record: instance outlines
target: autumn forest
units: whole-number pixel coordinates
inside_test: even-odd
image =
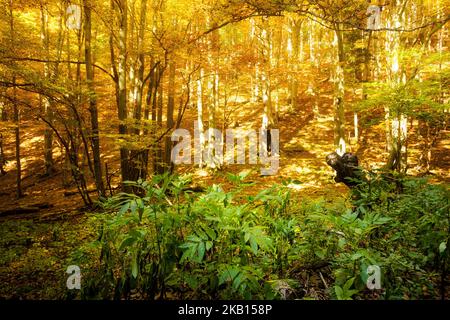
[[[73,0],[0,0],[0,299],[247,300],[448,300],[450,296],[450,50],[450,0]]]

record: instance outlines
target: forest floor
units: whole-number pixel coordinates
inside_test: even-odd
[[[97,231],[95,225],[87,225],[87,219],[94,213],[86,212],[78,194],[67,195],[67,191],[76,191],[74,187],[65,187],[63,181],[68,179],[60,169],[50,176],[43,175],[44,169],[42,144],[44,128],[37,120],[23,118],[21,142],[24,198],[16,199],[15,184],[14,140],[8,135],[4,147],[9,161],[6,166],[7,174],[0,177],[0,212],[16,208],[31,207],[47,204],[52,206],[30,213],[0,215],[0,298],[11,298],[28,299],[57,298],[65,284],[65,261],[81,243],[94,239]],[[264,177],[259,175],[259,166],[245,165],[236,165],[225,167],[224,172],[237,173],[245,169],[255,169],[248,179],[256,183],[254,192],[289,179],[297,181],[292,187],[299,202],[303,197],[322,198],[330,202],[337,197],[348,197],[348,189],[344,185],[335,183],[333,179],[334,173],[325,163],[325,156],[333,150],[333,124],[331,95],[323,94],[318,102],[319,106],[318,116],[314,115],[310,101],[302,99],[300,111],[279,110],[283,117],[279,119],[280,139],[280,168],[277,175]],[[360,144],[349,144],[348,149],[358,155],[361,166],[367,169],[380,168],[385,162],[386,156],[383,130],[372,127],[361,131]],[[444,130],[432,151],[432,179],[436,182],[450,182],[450,133]],[[103,160],[108,162],[112,171],[118,169],[118,149],[107,135],[115,133],[107,121],[113,111],[101,112]],[[239,106],[232,116],[243,128],[258,128],[262,107],[248,102]],[[200,185],[206,186],[215,183],[227,184],[225,175],[219,172],[212,175],[201,169],[194,169],[190,166],[181,166],[177,170],[183,173],[192,173]],[[411,174],[415,174],[414,169],[417,162],[417,134],[412,130],[409,141]],[[195,110],[189,110],[182,125],[192,130]],[[55,147],[54,151],[58,168],[62,168],[60,147]],[[353,114],[348,114],[347,123],[353,123]],[[119,182],[115,178],[113,187]],[[348,131],[353,130],[349,124]]]

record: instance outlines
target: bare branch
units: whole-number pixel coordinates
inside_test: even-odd
[[[68,63],[72,64],[83,65],[87,63],[84,61],[63,60],[50,60],[37,58],[27,57],[15,57],[5,56],[7,57],[2,57],[2,59],[16,61],[28,61],[32,62],[49,63]],[[109,76],[114,80],[114,76],[110,74],[107,70],[100,66],[96,64],[93,64],[94,67],[100,70]]]

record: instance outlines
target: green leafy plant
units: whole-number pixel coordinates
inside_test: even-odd
[[[371,172],[348,200],[342,198],[330,203],[321,198],[296,202],[286,185],[276,185],[255,195],[249,195],[245,190],[253,184],[246,182],[247,172],[229,177],[234,186],[225,191],[221,185],[212,185],[201,193],[194,193],[189,189],[190,176],[155,175],[150,181],[129,182],[143,191],[138,195],[121,193],[107,200],[97,241],[91,244],[85,254],[78,255],[80,263],[88,261],[94,251],[100,259],[93,267],[93,273],[85,276],[88,285],[83,288],[82,298],[209,299],[286,299],[292,297],[310,298],[301,274],[334,282],[323,294],[338,299],[358,299],[372,296],[373,292],[367,288],[368,267],[374,265],[380,267],[382,288],[377,291],[377,297],[387,299],[437,297],[440,291],[445,293],[445,277],[448,273],[449,210],[447,189],[442,186],[428,184],[426,180]]]

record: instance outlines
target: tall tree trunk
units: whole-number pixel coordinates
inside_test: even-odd
[[[98,119],[98,112],[96,94],[94,86],[94,74],[92,53],[91,46],[92,23],[91,16],[91,7],[92,5],[91,0],[83,0],[84,10],[84,22],[85,44],[85,57],[86,77],[88,89],[89,101],[89,108],[91,123],[91,140],[93,155],[94,176],[98,194],[100,198],[105,195],[100,154],[99,124]]]
[[[147,6],[147,0],[141,0],[140,20],[137,41],[137,50],[138,56],[136,62],[136,67],[137,73],[135,78],[134,89],[134,117],[139,123],[142,118],[142,104],[143,86],[145,62],[144,50],[143,45],[145,37],[146,18]],[[136,129],[135,133],[140,135],[140,130]],[[153,65],[150,66],[152,69]]]
[[[273,56],[272,45],[272,38],[267,19],[263,18],[261,33],[261,40],[260,44],[261,48],[261,57],[263,60],[263,66],[261,70],[261,77],[262,99],[264,109],[263,112],[261,129],[268,133],[266,135],[266,140],[263,144],[264,149],[259,152],[265,156],[271,151],[271,132],[270,130],[274,128],[275,124],[272,101],[272,88],[270,75],[270,71],[272,67]]]
[[[6,174],[5,168],[4,167],[6,163],[6,161],[3,146],[3,135],[0,131],[0,175],[2,175]]]
[[[216,147],[218,143],[217,139],[222,139],[222,137],[218,137],[215,130],[216,128],[216,114],[218,110],[219,103],[218,99],[219,85],[219,76],[217,64],[217,53],[219,49],[219,34],[217,30],[214,30],[207,39],[208,55],[208,69],[210,73],[208,80],[208,102],[207,106],[208,114],[208,128],[207,158],[206,164],[210,169],[220,169],[222,165],[221,159],[218,155],[218,151]],[[208,16],[207,28],[213,28],[217,26],[216,23],[210,24],[209,18]]]
[[[6,160],[3,145],[3,132],[0,131],[0,174],[6,174],[4,167],[6,163]],[[0,89],[0,122],[2,122],[7,121],[6,106],[6,104],[3,98],[3,91],[4,90]]]
[[[143,91],[145,60],[143,44],[144,44],[146,22],[147,4],[147,0],[142,0],[140,4],[139,19],[136,38],[132,42],[136,43],[135,49],[137,53],[135,61],[130,70],[130,82],[131,86],[130,91],[130,107],[133,107],[131,116],[135,121],[136,126],[132,132],[135,136],[142,136],[145,130],[141,130],[143,121],[142,117]],[[130,179],[134,181],[141,179],[146,179],[147,175],[148,159],[148,149],[139,148],[135,150],[130,151],[130,159],[133,164],[130,168]],[[154,82],[154,73],[153,65],[151,65],[150,78],[150,85],[149,89],[150,99],[152,94]],[[148,115],[148,108],[147,110],[147,117]]]
[[[316,66],[317,66],[318,62],[317,57],[315,50],[315,42],[314,35],[315,35],[314,31],[316,26],[314,25],[315,23],[316,22],[311,19],[309,21],[309,28],[308,32],[309,42],[309,57],[311,65]]]
[[[16,83],[16,78],[17,77],[13,76],[13,106],[14,115],[15,131],[15,155],[17,172],[16,175],[16,182],[17,188],[16,193],[18,198],[23,197],[21,172],[22,172],[21,166],[20,143],[20,116],[19,107],[17,101],[17,90],[15,85]]]
[[[198,164],[201,169],[204,162],[203,156],[203,152],[205,148],[205,136],[203,118],[203,84],[204,70],[202,67],[199,72],[199,78],[197,81],[197,121],[195,131],[197,129],[198,141],[196,141],[195,154],[195,164]]]
[[[16,193],[18,199],[23,196],[22,186],[22,182],[21,173],[22,173],[21,166],[20,143],[20,114],[19,107],[17,101],[16,74],[13,74],[12,78],[13,102],[13,108],[15,128],[15,150],[16,170],[17,168],[16,177]],[[15,47],[15,32],[14,19],[13,4],[13,0],[9,0],[9,9],[10,19],[9,23],[10,29],[10,43],[12,51]]]
[[[344,66],[345,60],[343,32],[340,24],[335,24],[334,36],[335,38],[333,43],[335,44],[337,53],[337,58],[335,62],[334,81],[335,88],[334,99],[334,142],[337,154],[343,155],[346,151],[347,144],[345,134],[345,113],[344,96],[345,92],[344,73]]]
[[[250,19],[251,28],[249,37],[250,41],[254,44],[253,47],[255,48],[254,52],[256,60],[254,66],[254,73],[251,77],[251,92],[252,102],[256,102],[260,101],[260,73],[259,50],[259,35],[257,25],[254,17]]]
[[[52,129],[47,125],[44,132],[44,161],[46,174],[49,175],[53,172],[54,168],[53,153],[53,133]],[[41,0],[40,3],[41,25],[41,36],[42,44],[44,48],[45,52],[45,56],[47,60],[51,60],[50,53],[49,45],[48,14],[47,9],[48,11],[47,5]],[[48,97],[42,97],[43,107],[42,111],[49,122],[53,123],[53,106]],[[53,63],[45,62],[44,65],[44,73],[46,80],[50,82],[54,80],[55,74]]]
[[[172,57],[170,62],[169,71],[169,82],[168,93],[167,116],[167,121],[166,126],[168,130],[174,127],[174,118],[175,96],[175,80],[176,64]],[[164,162],[165,170],[170,171],[172,170],[171,157],[171,152],[173,144],[170,136],[165,137],[165,149]]]
[[[406,144],[407,140],[407,117],[400,109],[392,110],[389,106],[386,110],[386,116],[388,131],[388,147],[389,155],[386,167],[388,169],[406,173],[407,169],[407,148]],[[400,33],[393,31],[395,32],[390,32],[390,68],[390,84],[394,89],[406,81],[405,77],[403,77],[400,65]],[[405,8],[407,2],[396,0],[391,3],[393,12],[391,24],[393,28],[400,28],[404,20]]]
[[[308,86],[307,92],[310,97],[312,101],[313,114],[316,119],[319,118],[320,114],[318,103],[318,90],[316,87],[316,75],[319,71],[319,61],[317,57],[316,50],[314,50],[314,46],[316,42],[314,38],[315,35],[314,30],[314,21],[310,20],[309,23],[308,33],[310,50],[309,51],[309,61],[311,76],[309,77]]]
[[[157,93],[157,99],[155,99],[156,123],[156,127],[157,131],[163,127],[162,123],[163,105],[163,67],[160,67],[159,74],[160,80]],[[155,156],[154,160],[155,166],[155,172],[159,174],[164,173],[163,162],[163,156],[162,158],[163,153],[162,146],[159,142],[155,147]]]
[[[291,33],[292,59],[290,68],[292,76],[291,75],[290,92],[291,108],[294,112],[297,108],[298,88],[299,84],[298,82],[299,72],[299,55],[300,47],[299,43],[300,37],[300,32],[302,24],[302,20],[291,20]]]
[[[116,96],[118,111],[118,117],[120,122],[119,127],[119,135],[127,135],[127,127],[125,122],[128,116],[127,99],[127,70],[128,56],[127,49],[128,31],[127,27],[128,21],[128,9],[127,0],[119,0],[117,1],[112,1],[113,6],[117,3],[117,8],[115,8],[118,13],[119,26],[118,45],[118,62],[116,72]],[[129,180],[129,169],[130,165],[129,160],[129,150],[124,146],[120,146],[120,162],[122,186],[123,190],[128,191],[128,188],[124,184],[124,182]],[[114,49],[112,47],[112,59],[114,59],[113,53]],[[115,61],[112,62],[115,66]]]

